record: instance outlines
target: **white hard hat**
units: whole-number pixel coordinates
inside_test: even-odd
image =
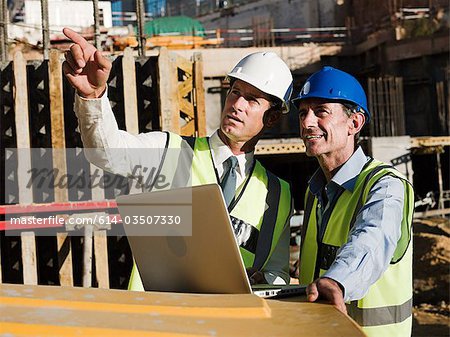
[[[293,84],[293,78],[289,68],[283,60],[274,52],[257,52],[246,56],[236,65],[228,75],[229,78],[238,79],[250,84],[265,93],[279,98],[283,104],[283,112],[286,113],[289,111],[289,100],[292,92]]]

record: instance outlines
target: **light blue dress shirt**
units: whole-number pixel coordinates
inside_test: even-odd
[[[404,196],[404,187],[402,181],[398,178],[389,175],[380,179],[369,192],[366,204],[362,207],[349,234],[348,241],[338,250],[336,258],[328,270],[323,276],[330,278],[340,283],[344,289],[344,301],[357,300],[363,298],[371,285],[377,281],[388,267],[401,234],[401,223],[403,214]],[[310,189],[314,196],[318,198],[317,218],[321,238],[325,231],[327,222],[331,214],[333,206],[344,189],[353,192],[357,178],[366,163],[369,159],[359,147],[346,163],[341,167],[328,184],[323,173],[320,169],[314,174],[309,183]]]

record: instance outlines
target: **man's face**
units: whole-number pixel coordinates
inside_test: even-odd
[[[265,113],[271,106],[270,97],[266,94],[249,84],[240,80],[236,80],[230,90],[226,98],[224,108],[221,115],[221,122],[220,129],[228,138],[235,142],[246,142],[260,133],[264,126],[263,118]]]
[[[352,153],[354,148],[354,140],[353,123],[352,119],[346,115],[344,108],[340,103],[328,102],[322,99],[314,99],[312,98],[301,101],[299,107],[300,130],[302,138],[306,147],[306,155],[320,158],[321,156],[334,157],[345,156]]]

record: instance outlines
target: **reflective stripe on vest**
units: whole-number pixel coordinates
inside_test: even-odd
[[[347,305],[347,309],[348,313],[359,325],[364,326],[376,326],[385,325],[402,322],[411,316],[412,302],[412,298],[399,305],[394,305],[382,307],[370,308],[360,308],[356,305]],[[357,302],[356,300],[351,302]]]
[[[337,201],[330,217],[322,241],[318,236],[316,217],[317,200],[308,190],[305,203],[305,216],[302,231],[302,245],[300,261],[300,283],[311,283],[315,278],[315,273],[322,275],[334,260],[337,249],[347,242],[348,233],[353,225],[360,208],[364,205],[371,188],[382,177],[386,175],[393,175],[401,179],[405,188],[403,216],[401,227],[401,236],[390,265],[384,274],[372,285],[364,298],[348,305],[348,312],[362,327],[371,327],[364,331],[370,336],[405,336],[410,334],[410,327],[412,288],[412,253],[411,230],[413,207],[413,192],[409,182],[394,169],[386,167],[382,162],[372,161],[365,166],[358,177],[353,192],[344,191]],[[388,324],[400,323],[397,330],[391,326],[387,329]],[[389,334],[388,330],[392,331],[393,335]]]

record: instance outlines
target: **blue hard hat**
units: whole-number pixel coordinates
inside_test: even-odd
[[[360,83],[352,75],[340,70],[329,66],[325,66],[321,70],[316,72],[307,79],[307,80],[297,97],[291,101],[297,108],[300,101],[309,98],[320,98],[328,100],[336,100],[342,102],[348,102],[356,105],[356,110],[364,113],[366,117],[366,123],[369,122],[371,116],[367,106],[367,100],[365,92]]]

